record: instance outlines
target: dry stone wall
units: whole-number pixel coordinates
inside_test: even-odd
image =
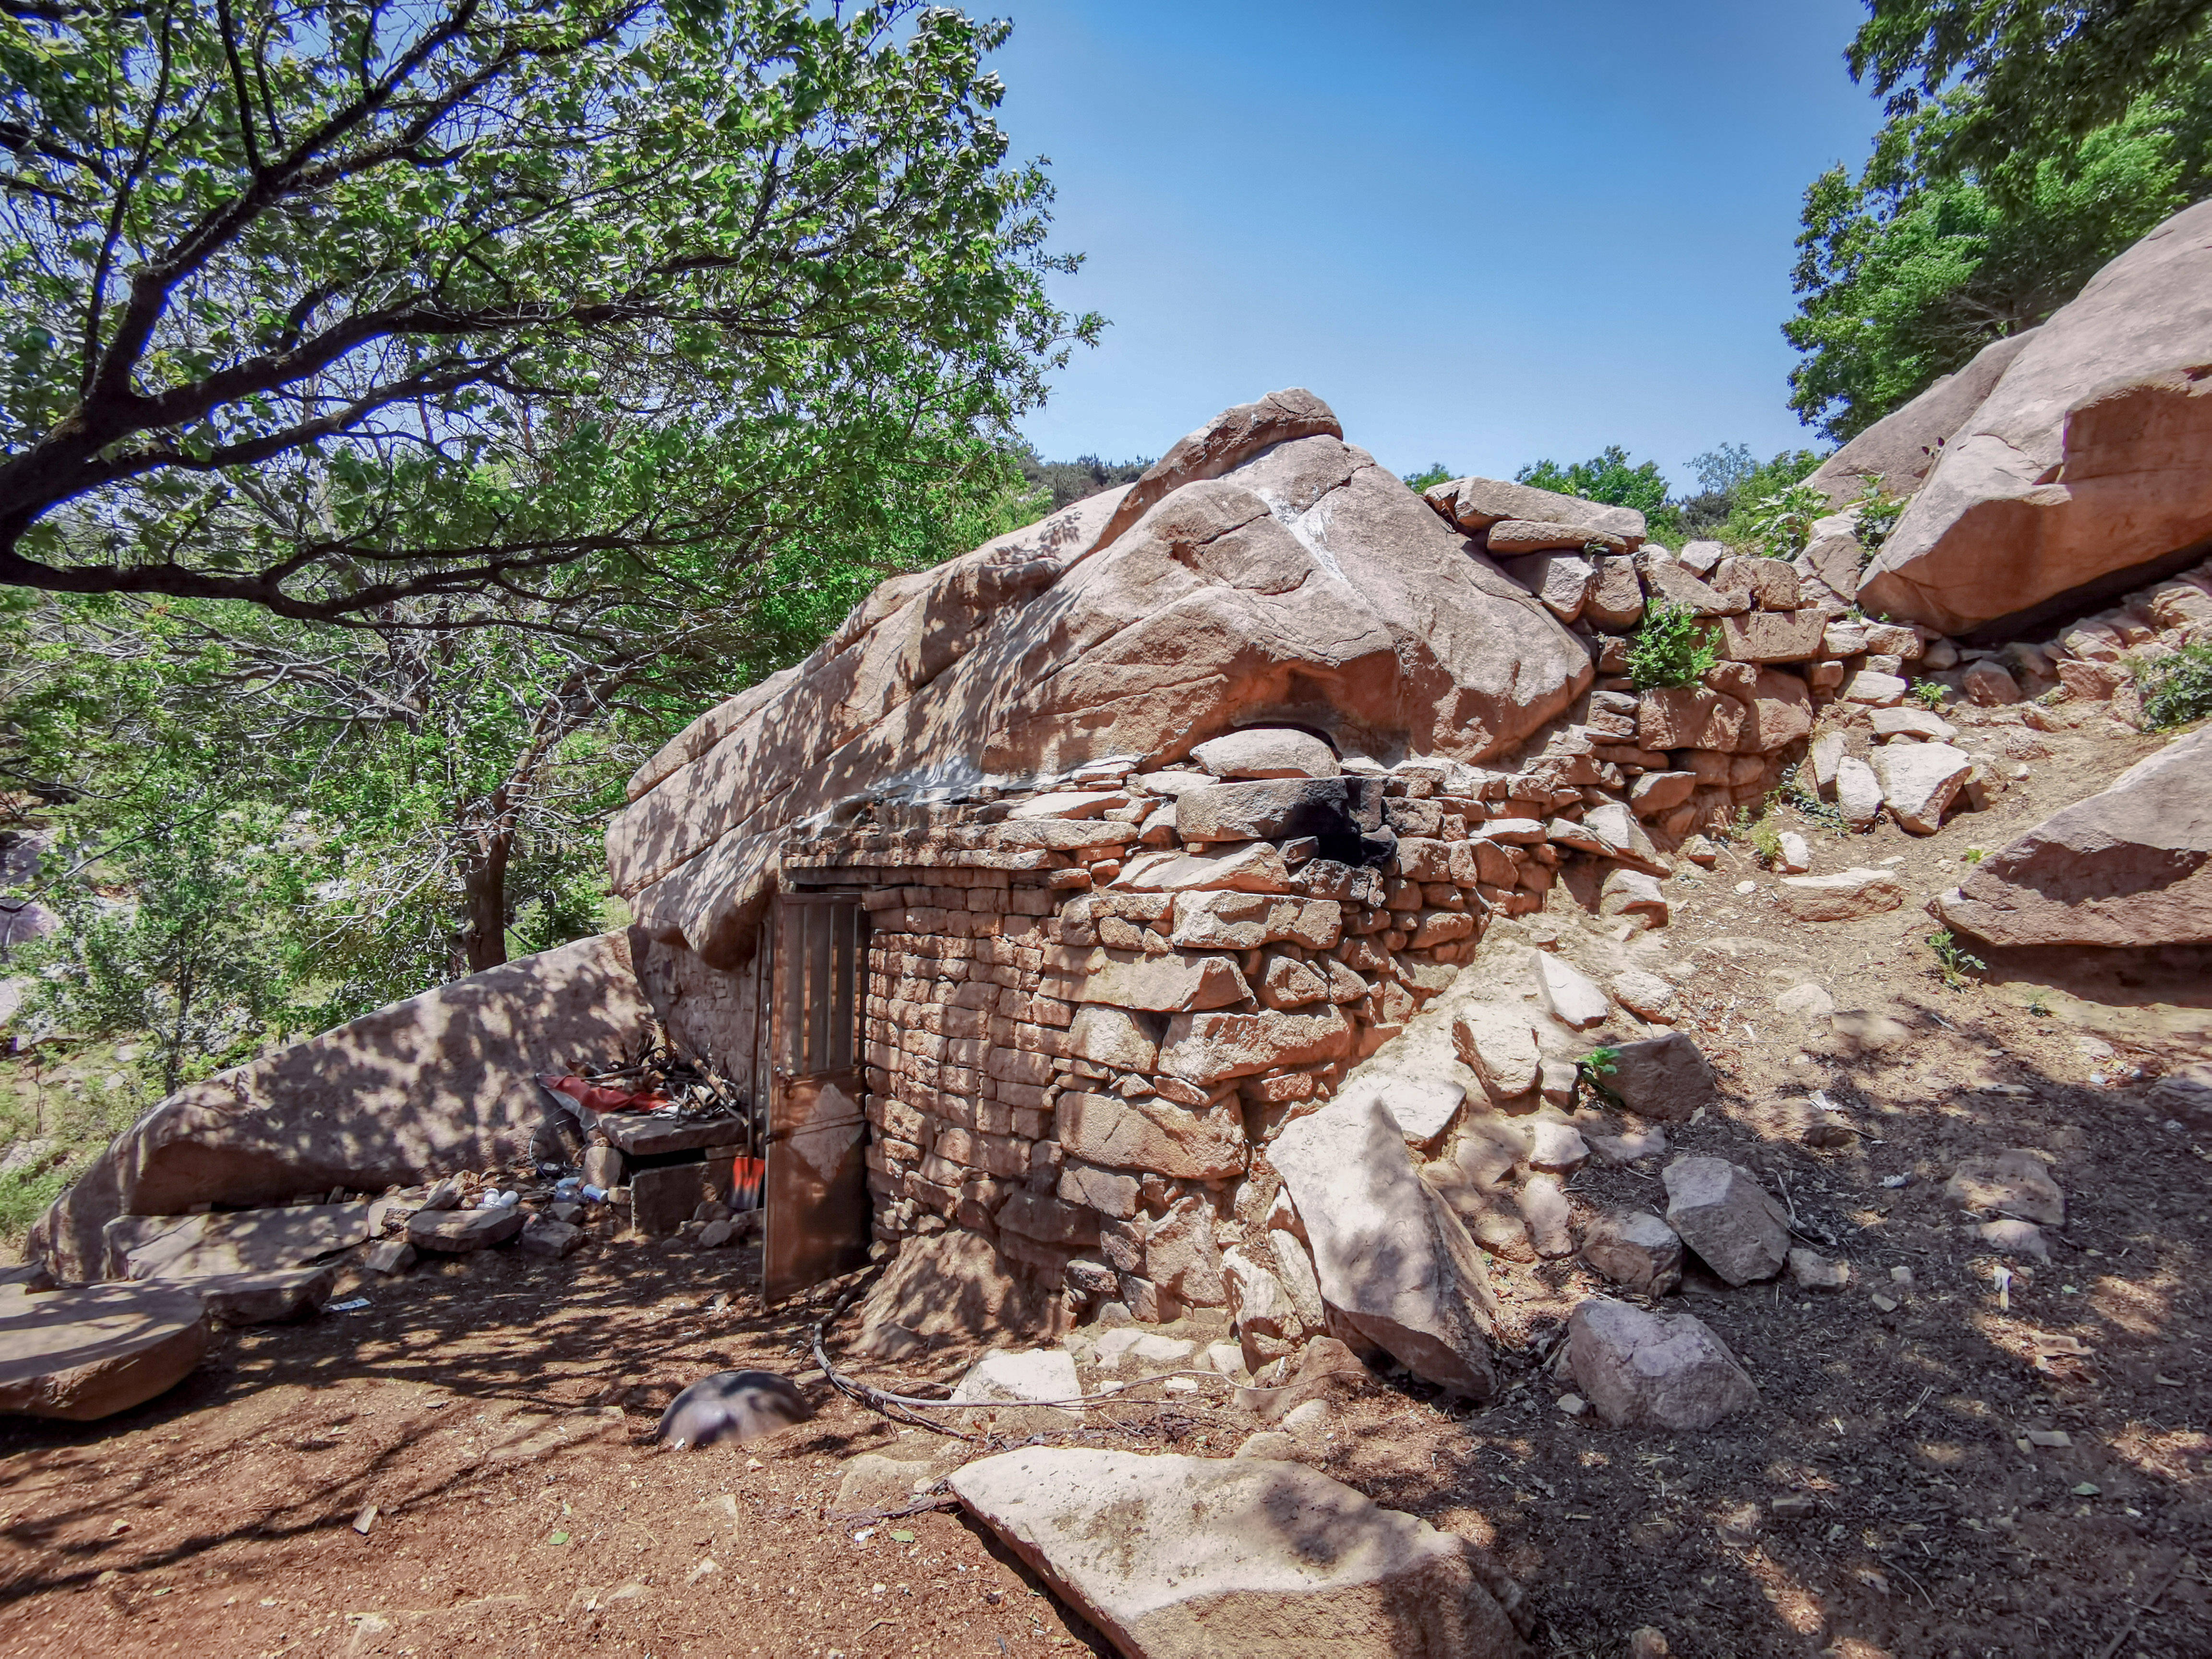
[[[1274,1133],[1318,1106],[1459,975],[1492,919],[1540,911],[1556,888],[1633,927],[1665,923],[1656,883],[1684,842],[1765,794],[1802,754],[1819,707],[1901,675],[1928,643],[1911,629],[1868,627],[1777,561],[1717,557],[1695,544],[1680,559],[1654,546],[1593,554],[1552,547],[1500,564],[1585,644],[1597,678],[1570,709],[1493,765],[1418,757],[1387,767],[1291,727],[1233,732],[1166,764],[1132,755],[927,803],[887,793],[855,808],[848,824],[785,848],[786,882],[861,885],[872,921],[866,1010],[868,1158],[880,1238],[963,1228],[1081,1304],[1115,1298],[1144,1320],[1233,1301],[1237,1246],[1275,1260],[1300,1246],[1288,1230],[1247,1243],[1234,1194]],[[1715,621],[1723,659],[1700,686],[1638,692],[1626,674],[1627,638],[1655,596],[1688,605]],[[1465,491],[1445,485],[1431,501],[1449,519]]]

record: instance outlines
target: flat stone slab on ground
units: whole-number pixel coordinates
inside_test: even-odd
[[[1256,1456],[1212,1459],[1090,1449],[1033,1447],[969,1463],[949,1478],[960,1500],[1131,1659],[1273,1659],[1300,1653],[1360,1659],[1418,1654],[1489,1659],[1527,1652],[1507,1609],[1520,1594],[1468,1540],[1389,1509],[1301,1463]]]
[[[506,1242],[520,1232],[526,1218],[518,1204],[497,1208],[417,1212],[408,1223],[407,1237],[418,1249],[450,1254],[461,1254]]]
[[[1827,875],[1786,877],[1778,884],[1777,896],[1784,912],[1796,920],[1809,921],[1843,921],[1898,909],[1906,896],[1903,882],[1889,870],[1855,868]]]
[[[521,1231],[518,1247],[528,1254],[556,1260],[572,1254],[584,1242],[585,1231],[580,1225],[540,1215],[529,1220]],[[723,1228],[726,1239],[732,1224],[726,1220],[710,1224],[708,1233],[716,1227]],[[708,1243],[706,1231],[702,1233],[702,1243]]]
[[[106,1224],[105,1237],[111,1277],[141,1279],[263,1272],[299,1267],[362,1243],[371,1237],[373,1200],[344,1203],[282,1206],[174,1217],[120,1217]]]
[[[236,1325],[279,1322],[321,1308],[328,1299],[339,1272],[339,1264],[331,1264],[264,1272],[187,1276],[162,1274],[153,1281],[198,1294],[210,1315],[226,1323]]]
[[[2065,1218],[2065,1199],[2044,1161],[2031,1152],[2014,1148],[1996,1156],[1963,1159],[1944,1187],[1944,1196],[1966,1211],[1990,1213],[2045,1225],[2062,1226]]]
[[[191,1371],[207,1351],[209,1334],[204,1304],[194,1292],[172,1285],[123,1283],[34,1293],[13,1286],[0,1290],[0,1411],[76,1422],[93,1421],[132,1407],[164,1392]]]

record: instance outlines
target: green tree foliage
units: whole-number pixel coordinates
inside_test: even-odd
[[[1832,440],[1845,441],[1962,365],[1989,342],[2035,325],[2074,296],[2097,270],[2172,212],[2212,193],[2212,0],[1869,0],[1869,16],[1846,56],[1853,76],[1870,79],[1891,117],[1861,173],[1831,168],[1807,189],[1794,279],[1800,309],[1784,332],[1805,356],[1792,375],[1792,407]]]
[[[1679,529],[1686,538],[1720,539],[1733,545],[1766,545],[1772,526],[1765,517],[1767,503],[1786,497],[1820,464],[1825,453],[1807,449],[1781,451],[1764,464],[1755,459],[1747,444],[1724,444],[1692,458],[1691,466],[1698,481],[1698,492],[1675,504]]]
[[[1632,464],[1626,448],[1613,444],[1587,460],[1561,465],[1547,459],[1521,468],[1514,476],[1518,483],[1613,505],[1628,507],[1644,513],[1653,538],[1676,539],[1676,514],[1668,502],[1669,485],[1655,461]]]
[[[1416,493],[1422,493],[1461,476],[1440,461],[1436,461],[1422,471],[1404,477],[1403,482]]]
[[[112,816],[120,837],[88,855],[85,881],[60,882],[51,893],[64,924],[56,934],[17,948],[10,968],[24,974],[31,988],[27,1012],[76,1036],[139,1036],[145,1040],[143,1065],[151,1093],[161,1094],[250,1055],[268,1036],[283,1034],[294,1011],[289,1004],[285,941],[276,921],[289,897],[290,868],[279,846],[285,827],[269,814],[232,805],[210,788],[211,777],[156,767],[139,780],[128,807]]]
[[[1912,171],[1929,179],[1979,179],[2007,196],[2027,197],[2047,162],[2068,163],[2075,144],[2125,116],[2145,96],[2158,100],[2201,74],[2212,40],[2212,0],[1868,0],[1869,15],[1845,54],[1854,80],[1870,79],[1893,121],[1883,146],[1912,152]]]
[[[1038,167],[1011,166],[993,114],[1002,88],[981,64],[1006,29],[903,0],[828,12],[795,0],[443,0],[398,9],[365,0],[70,0],[9,8],[0,24],[0,121],[9,137],[0,293],[0,582],[58,591],[242,599],[297,618],[361,618],[397,602],[498,593],[562,605],[671,559],[757,557],[772,543],[747,459],[763,434],[793,453],[817,447],[829,488],[848,458],[837,413],[918,378],[956,424],[1001,423],[1042,392],[1042,374],[1100,325],[1054,309],[1043,282],[1073,262],[1043,251],[1048,188]]]
[[[1122,462],[1108,462],[1094,454],[1085,454],[1071,462],[1049,462],[1039,459],[1033,449],[1024,447],[1017,459],[1020,471],[1029,488],[1038,494],[1038,513],[1048,514],[1112,488],[1134,483],[1154,464],[1152,457]]]
[[[1655,461],[1632,465],[1625,448],[1611,445],[1588,460],[1561,465],[1547,459],[1522,468],[1515,475],[1517,483],[1609,504],[1632,507],[1649,514],[1662,508],[1668,499],[1669,486]]]
[[[1801,297],[1799,313],[1783,331],[1805,357],[1791,375],[1791,406],[1832,440],[1845,441],[1966,362],[1990,341],[2037,325],[2075,295],[2096,270],[2205,189],[2204,109],[2182,122],[2172,110],[2145,103],[2119,123],[2091,134],[2067,160],[2043,162],[2017,197],[2003,197],[1974,179],[1883,185],[1832,168],[1808,188],[1793,285]]]
[[[704,558],[553,607],[514,595],[472,602],[472,625],[458,625],[438,599],[398,600],[342,630],[233,602],[48,599],[9,608],[0,636],[0,758],[75,848],[136,837],[188,794],[210,796],[247,817],[280,821],[285,884],[261,889],[264,925],[284,941],[299,1019],[327,1025],[465,972],[605,927],[604,829],[630,773],[702,708],[805,655],[884,576],[938,563],[1033,516],[1034,503],[1002,445],[888,420],[871,489],[846,496],[809,492],[804,475],[767,499],[802,498],[808,510],[783,513],[775,552],[739,572]]]

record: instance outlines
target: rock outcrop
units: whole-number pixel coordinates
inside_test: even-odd
[[[1340,750],[1392,758],[1410,751],[1474,762],[1512,745],[1565,708],[1593,676],[1588,650],[1367,453],[1343,442],[1335,419],[1311,393],[1288,391],[1229,411],[1181,442],[1134,486],[1096,496],[929,572],[885,582],[808,659],[705,714],[639,772],[608,842],[613,879],[653,935],[721,967],[744,958],[791,825],[842,801],[901,781],[971,787],[994,777],[1031,778],[1109,756],[1137,756],[1163,765],[1237,727],[1269,723],[1328,733]]]
[[[2136,947],[2212,943],[2212,731],[2201,731],[2175,741],[2124,772],[2106,790],[2063,809],[1978,865],[1962,886],[1937,901],[1946,925],[1996,945]]]
[[[1839,447],[1805,482],[1823,493],[1838,514],[1860,500],[1869,480],[1876,480],[1886,495],[1909,497],[1922,487],[1943,451],[1995,389],[2003,373],[2036,334],[2033,329],[1990,343],[1959,371],[1942,377],[1904,406],[1880,420]]]
[[[200,1204],[247,1207],[336,1188],[374,1191],[458,1169],[480,1169],[526,1156],[547,1114],[533,1074],[574,1060],[605,1063],[634,1052],[650,1030],[651,1010],[632,972],[627,937],[609,933],[467,976],[185,1089],[159,1104],[112,1144],[33,1227],[26,1251],[61,1280],[83,1281],[101,1276],[105,1225],[118,1216],[177,1216]]]
[[[1966,633],[2136,572],[2212,538],[2212,202],[2178,213],[2101,270],[2075,298],[2030,335],[1972,415],[1960,426],[1858,586],[1862,605],[1951,634]]]

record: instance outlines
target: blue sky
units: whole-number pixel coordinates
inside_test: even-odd
[[[1025,432],[1047,457],[1153,455],[1218,409],[1283,386],[1305,385],[1333,404],[1352,440],[1401,473],[1440,459],[1458,471],[1503,476],[1541,456],[1575,460],[1618,441],[1687,485],[1689,457],[1723,441],[1747,441],[1761,454],[1817,441],[1786,407],[1792,246],[1803,187],[1826,166],[1863,161],[1880,112],[1843,70],[1840,53],[1864,13],[1857,0],[1525,0],[1519,5],[1222,0],[998,0],[1016,32],[994,64],[1010,89],[1001,118],[1018,155],[1051,158],[1058,246],[1088,256],[1081,275],[1055,284],[1060,303],[1112,320],[1103,346],[1078,353]]]

